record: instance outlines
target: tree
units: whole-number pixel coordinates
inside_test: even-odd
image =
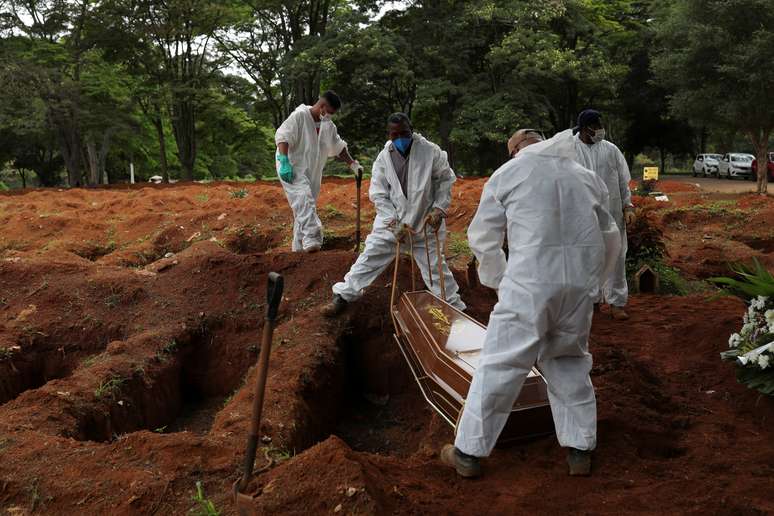
[[[202,92],[206,92],[210,80],[222,64],[212,52],[213,34],[230,23],[234,12],[229,2],[210,0],[170,0],[163,2],[148,0],[113,0],[106,3],[105,15],[110,21],[112,55],[119,56],[130,69],[142,71],[145,77],[144,86],[141,90],[141,106],[156,126],[164,170],[165,148],[163,125],[160,104],[166,99],[184,180],[193,180],[197,151],[197,118],[202,105]]]
[[[738,130],[748,137],[755,150],[759,165],[757,187],[759,193],[767,192],[767,179],[766,168],[768,143],[774,124],[774,97],[771,93],[771,57],[774,53],[774,0],[682,0],[675,2],[665,2],[658,17],[660,49],[652,62],[657,79],[671,89],[670,108],[674,114],[689,120],[696,126]]]

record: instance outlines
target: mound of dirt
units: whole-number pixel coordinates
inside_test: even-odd
[[[593,478],[567,479],[563,452],[550,437],[498,450],[485,463],[485,480],[465,482],[439,464],[436,453],[454,431],[428,408],[393,342],[388,311],[392,277],[388,270],[340,320],[322,320],[318,310],[331,296],[330,286],[344,275],[357,255],[351,251],[355,209],[353,181],[327,180],[319,203],[328,242],[323,252],[310,255],[289,253],[290,219],[286,202],[277,183],[189,185],[64,191],[44,190],[0,195],[0,459],[0,507],[13,514],[181,514],[197,507],[192,498],[197,480],[203,483],[205,494],[224,514],[234,514],[230,489],[238,475],[250,419],[255,361],[261,345],[267,271],[282,272],[286,287],[276,328],[262,422],[259,458],[272,457],[278,464],[255,477],[256,505],[263,513],[448,514],[538,512],[757,514],[774,511],[766,486],[774,472],[774,404],[736,384],[733,367],[717,359],[729,333],[738,329],[744,306],[729,298],[710,302],[700,297],[635,296],[630,304],[631,321],[621,325],[604,312],[595,316],[591,347],[596,362],[592,375],[598,394],[599,438]],[[738,205],[750,218],[679,219],[666,226],[672,258],[699,275],[707,273],[709,259],[721,264],[740,250],[767,260],[772,201],[742,198]],[[457,182],[449,218],[449,254],[460,255],[454,272],[471,315],[486,323],[497,295],[467,280],[464,232],[475,211],[484,179]],[[715,201],[687,194],[664,209]],[[363,195],[365,235],[374,209]],[[399,276],[400,289],[409,289],[408,265]]]

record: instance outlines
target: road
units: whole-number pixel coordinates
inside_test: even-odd
[[[662,175],[660,179],[697,184],[703,192],[714,193],[754,193],[756,184],[750,180],[744,179],[736,179],[732,180],[712,178],[694,177],[687,175]]]

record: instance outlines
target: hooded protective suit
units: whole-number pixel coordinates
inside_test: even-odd
[[[455,446],[464,453],[480,457],[489,455],[506,421],[528,373],[536,363],[547,382],[550,403],[559,442],[563,446],[586,450],[594,449],[596,442],[596,408],[594,391],[589,375],[592,363],[587,344],[595,299],[606,270],[618,251],[620,233],[608,211],[608,192],[602,180],[593,173],[577,164],[571,131],[566,131],[549,140],[528,146],[494,173],[484,187],[479,207],[468,231],[469,243],[478,260],[480,281],[485,285],[498,290],[498,299],[490,318],[481,354],[457,429]],[[502,249],[503,238],[507,232],[509,249],[508,261]]]
[[[439,208],[446,213],[451,201],[451,188],[456,178],[449,165],[446,153],[419,134],[414,133],[409,158],[407,181],[407,197],[403,192],[399,179],[390,157],[391,142],[387,142],[373,164],[369,196],[376,208],[376,215],[372,231],[366,239],[364,251],[342,281],[333,285],[333,292],[348,301],[353,301],[362,296],[363,290],[373,282],[395,258],[396,240],[390,225],[408,225],[414,231],[420,231],[431,208]],[[414,236],[414,255],[425,284],[429,286],[431,274],[433,279],[431,291],[440,297],[440,287],[438,275],[438,258],[433,233],[428,227],[428,242],[425,241],[422,233]],[[443,257],[441,256],[447,301],[462,311],[465,307],[458,293],[458,287]],[[438,234],[443,249],[446,232],[445,223],[442,224]],[[408,237],[401,246],[402,253],[410,251]],[[429,246],[430,260],[430,269],[428,270],[425,246]]]
[[[288,156],[293,168],[293,180],[291,184],[280,180],[294,215],[292,251],[301,251],[322,245],[323,237],[322,224],[318,216],[316,204],[320,189],[323,169],[328,158],[338,156],[347,146],[346,142],[339,137],[335,124],[328,119],[321,119],[319,134],[316,129],[315,122],[310,112],[310,106],[300,105],[281,125],[276,131],[275,140],[277,145],[284,142],[289,146]]]
[[[611,305],[622,307],[626,305],[628,298],[628,289],[625,264],[627,248],[626,226],[623,219],[623,209],[632,206],[629,182],[631,178],[627,162],[617,146],[606,140],[590,145],[583,142],[578,135],[574,137],[578,158],[578,163],[596,173],[604,181],[609,193],[610,202],[609,210],[620,230],[622,243],[621,250],[613,273],[603,287],[602,292],[602,298]]]

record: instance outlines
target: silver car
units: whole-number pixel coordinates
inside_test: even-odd
[[[718,173],[719,160],[723,157],[719,154],[698,154],[694,162],[692,173],[694,177],[701,175],[704,177],[715,175],[717,177]]]
[[[754,156],[750,154],[742,153],[729,153],[724,155],[719,162],[718,173],[718,178],[725,177],[728,179],[732,179],[736,177],[749,177],[752,173],[752,163]]]

